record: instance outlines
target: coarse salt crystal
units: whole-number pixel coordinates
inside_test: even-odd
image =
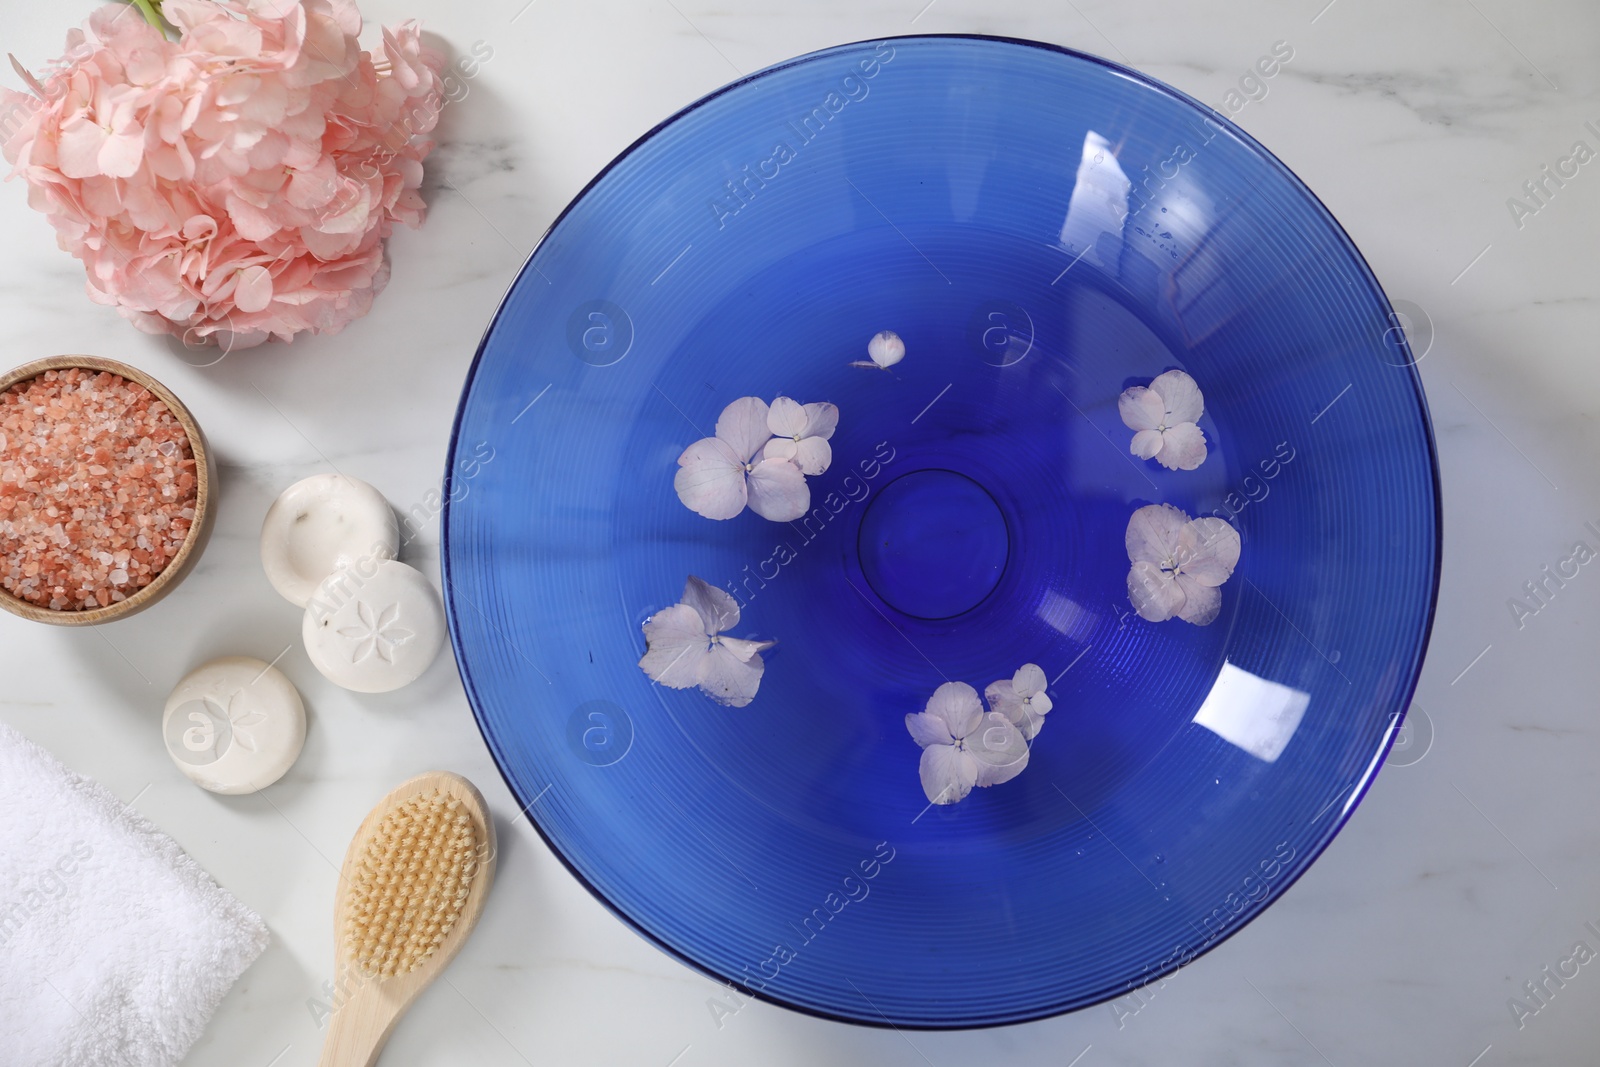
[[[117,603],[151,582],[177,554],[191,528],[197,494],[193,458],[186,432],[171,411],[148,391],[113,374],[77,368],[47,372],[0,393],[0,539],[0,587],[33,604],[59,610],[80,610]]]

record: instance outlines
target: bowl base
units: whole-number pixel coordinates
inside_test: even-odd
[[[904,474],[871,498],[858,534],[859,565],[875,593],[896,610],[917,619],[942,620],[963,614],[980,605],[999,584],[1011,552],[1009,529],[994,497],[971,477],[947,469],[927,469]]]

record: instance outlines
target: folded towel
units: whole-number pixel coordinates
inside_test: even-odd
[[[261,919],[219,886],[173,841],[95,782],[74,774],[43,750],[0,723],[0,1063],[12,1067],[169,1067],[179,1061],[198,1037],[224,994],[266,947],[269,933]]]

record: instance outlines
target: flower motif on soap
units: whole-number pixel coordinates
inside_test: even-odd
[[[266,721],[266,715],[261,711],[235,710],[237,692],[229,698],[228,705],[224,713],[230,726],[234,741],[245,751],[256,751],[257,743],[253,734],[246,727],[256,726]]]
[[[1128,597],[1139,616],[1151,622],[1161,622],[1176,617],[1199,626],[1209,624],[1219,616],[1221,600],[1220,586],[1231,576],[1240,558],[1241,544],[1237,530],[1220,518],[1208,517],[1190,519],[1182,510],[1167,504],[1152,504],[1137,509],[1129,519],[1124,541],[1131,565],[1127,581]]]
[[[198,766],[210,764],[221,758],[232,745],[233,737],[229,705],[214,697],[205,696],[187,702],[178,708],[171,720],[167,731],[169,747],[183,762]]]
[[[727,405],[716,422],[715,435],[692,443],[680,456],[673,486],[685,506],[704,517],[721,520],[737,517],[746,507],[770,521],[787,522],[804,515],[811,503],[805,475],[824,473],[832,459],[829,442],[838,421],[838,409],[832,404],[801,404],[781,396],[771,406],[757,397],[743,397]]]
[[[753,701],[765,668],[759,653],[774,646],[776,641],[757,641],[726,636],[726,631],[739,624],[739,606],[730,594],[692,575],[687,580],[680,602],[655,614],[644,622],[643,631],[648,647],[638,666],[653,680],[675,690],[697,686],[716,702],[738,708]]]
[[[255,751],[258,743],[249,728],[267,720],[264,713],[243,708],[236,692],[224,699],[209,694],[189,701],[180,707],[172,718],[168,737],[176,739],[177,745],[168,745],[184,762],[199,766],[213,763],[225,755],[234,744],[247,751]]]
[[[991,710],[999,713],[1016,726],[1025,740],[1032,740],[1042,728],[1044,717],[1054,706],[1045,692],[1046,680],[1043,670],[1030,662],[1018,669],[1012,678],[995,681],[986,688],[985,696]]]
[[[351,663],[362,663],[375,654],[384,663],[394,663],[394,649],[414,637],[413,632],[398,626],[399,604],[393,604],[375,613],[364,601],[357,601],[356,610],[359,624],[340,628],[337,633],[355,643],[351,655]]]
[[[1164,467],[1175,470],[1193,470],[1203,463],[1207,454],[1205,436],[1196,423],[1204,411],[1203,396],[1194,379],[1182,370],[1170,370],[1156,377],[1148,387],[1135,386],[1123,391],[1118,400],[1119,413],[1126,426],[1135,431],[1130,447],[1131,454],[1143,459],[1154,459]]]
[[[938,687],[928,701],[923,712],[906,715],[905,722],[912,737],[922,748],[918,774],[925,794],[931,804],[948,805],[964,799],[973,788],[997,785],[1015,777],[1028,765],[1029,747],[1021,731],[1000,711],[985,712],[974,687],[964,682],[948,682]]]

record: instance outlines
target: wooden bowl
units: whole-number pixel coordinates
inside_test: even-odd
[[[188,536],[164,569],[149,583],[124,600],[104,607],[76,610],[60,610],[38,607],[0,588],[0,607],[29,620],[65,626],[86,626],[133,616],[158,601],[177,585],[197,561],[210,534],[214,516],[213,499],[214,465],[199,426],[183,403],[162,384],[140,370],[113,360],[81,355],[63,355],[29,362],[0,376],[0,393],[47,371],[73,368],[114,374],[143,387],[166,405],[186,431],[195,463],[197,497],[194,506],[195,514]]]

